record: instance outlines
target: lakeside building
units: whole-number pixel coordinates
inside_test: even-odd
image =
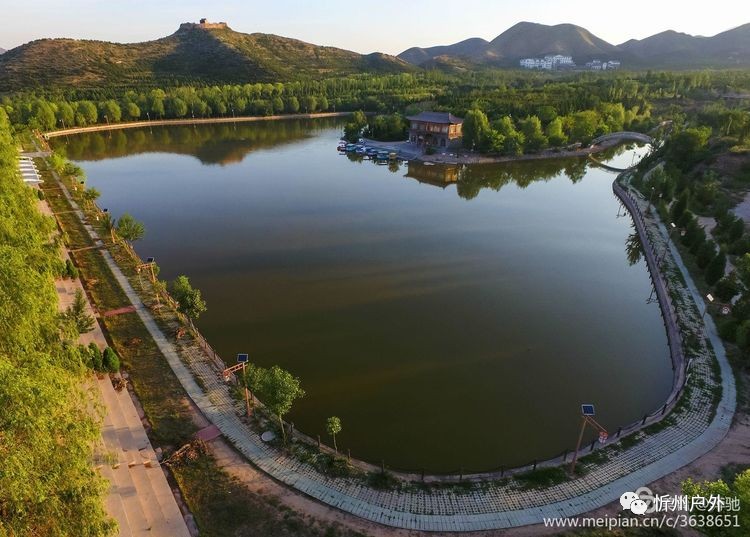
[[[571,56],[556,54],[558,55],[547,55],[542,58],[529,58],[521,59],[519,63],[522,68],[529,69],[539,69],[550,70],[568,68],[576,67]]]
[[[409,141],[423,147],[429,146],[443,148],[452,147],[458,145],[462,138],[462,127],[463,119],[446,112],[436,112],[424,111],[417,115],[406,117],[410,121],[409,136]]]

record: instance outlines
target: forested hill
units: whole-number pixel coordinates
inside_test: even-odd
[[[320,46],[289,38],[259,33],[248,34],[237,32],[228,27],[204,27],[194,24],[183,24],[173,35],[157,40],[131,44],[69,39],[45,39],[34,41],[10,50],[0,56],[0,92],[49,87],[87,89],[106,87],[130,88],[148,86],[168,86],[178,84],[212,84],[285,81],[324,76],[336,76],[362,72],[377,73],[394,73],[412,71],[414,67],[395,57],[377,53],[365,55],[337,48]]]

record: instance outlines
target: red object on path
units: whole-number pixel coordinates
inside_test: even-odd
[[[209,441],[221,436],[221,432],[216,425],[213,424],[209,426],[202,429],[195,433],[195,437],[205,442]]]
[[[136,311],[136,307],[132,305],[124,307],[107,311],[102,314],[103,317],[113,316]]]

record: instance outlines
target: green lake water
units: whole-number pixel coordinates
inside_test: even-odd
[[[611,191],[613,174],[587,165],[584,159],[452,167],[405,164],[382,166],[337,154],[336,145],[342,126],[338,120],[293,121],[172,127],[94,133],[54,139],[87,172],[88,182],[102,193],[99,203],[116,217],[127,211],[146,224],[146,237],[135,245],[141,257],[155,257],[166,280],[185,273],[203,293],[209,308],[196,324],[229,364],[240,351],[262,366],[279,364],[301,378],[307,393],[289,416],[299,430],[324,437],[325,418],[335,414],[343,420],[338,445],[358,457],[395,468],[432,471],[475,470],[508,467],[554,456],[576,444],[581,403],[596,403],[598,420],[612,431],[660,407],[670,391],[672,374],[665,333],[657,304],[647,302],[651,288],[645,262],[628,263],[626,243],[634,228]],[[625,166],[646,149],[623,147],[601,158]]]

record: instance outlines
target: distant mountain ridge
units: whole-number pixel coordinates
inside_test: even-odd
[[[201,23],[184,23],[174,34],[157,40],[128,44],[72,39],[41,39],[16,47],[0,55],[0,91],[12,91],[37,87],[73,87],[81,89],[106,86],[131,87],[194,83],[209,83],[213,84],[284,81],[367,72],[384,73],[408,72],[415,69],[412,65],[396,57],[378,53],[364,55],[335,47],[320,46],[272,34],[236,32],[224,24]]]
[[[649,62],[657,64],[668,64],[676,67],[731,66],[745,66],[750,65],[750,22],[711,37],[692,36],[688,34],[668,30],[641,40],[630,40],[619,45],[619,49],[633,56],[636,61]]]
[[[66,39],[39,39],[0,53],[0,93],[51,87],[66,89],[137,88],[186,84],[236,84],[260,82],[278,82],[365,73],[395,73],[412,72],[421,68],[438,69],[448,72],[462,72],[483,67],[518,67],[519,59],[554,54],[571,55],[579,65],[592,60],[620,60],[624,68],[669,68],[750,67],[750,23],[709,37],[694,36],[669,30],[640,40],[633,39],[614,46],[581,27],[571,24],[548,25],[526,22],[516,24],[490,41],[479,38],[470,38],[451,45],[407,49],[396,57],[382,53],[362,54],[334,47],[321,46],[271,34],[236,32],[224,23],[183,23],[176,32],[166,37],[140,43],[124,44],[101,41]]]
[[[710,37],[693,36],[669,30],[641,40],[631,40],[616,46],[596,36],[584,28],[571,24],[547,25],[521,21],[490,41],[479,38],[472,38],[453,44],[425,48],[413,47],[402,52],[398,57],[417,66],[429,65],[434,62],[454,64],[461,61],[470,64],[515,67],[520,59],[555,54],[571,55],[578,65],[594,59],[620,59],[624,66],[676,68],[746,66],[750,65],[750,23]]]

